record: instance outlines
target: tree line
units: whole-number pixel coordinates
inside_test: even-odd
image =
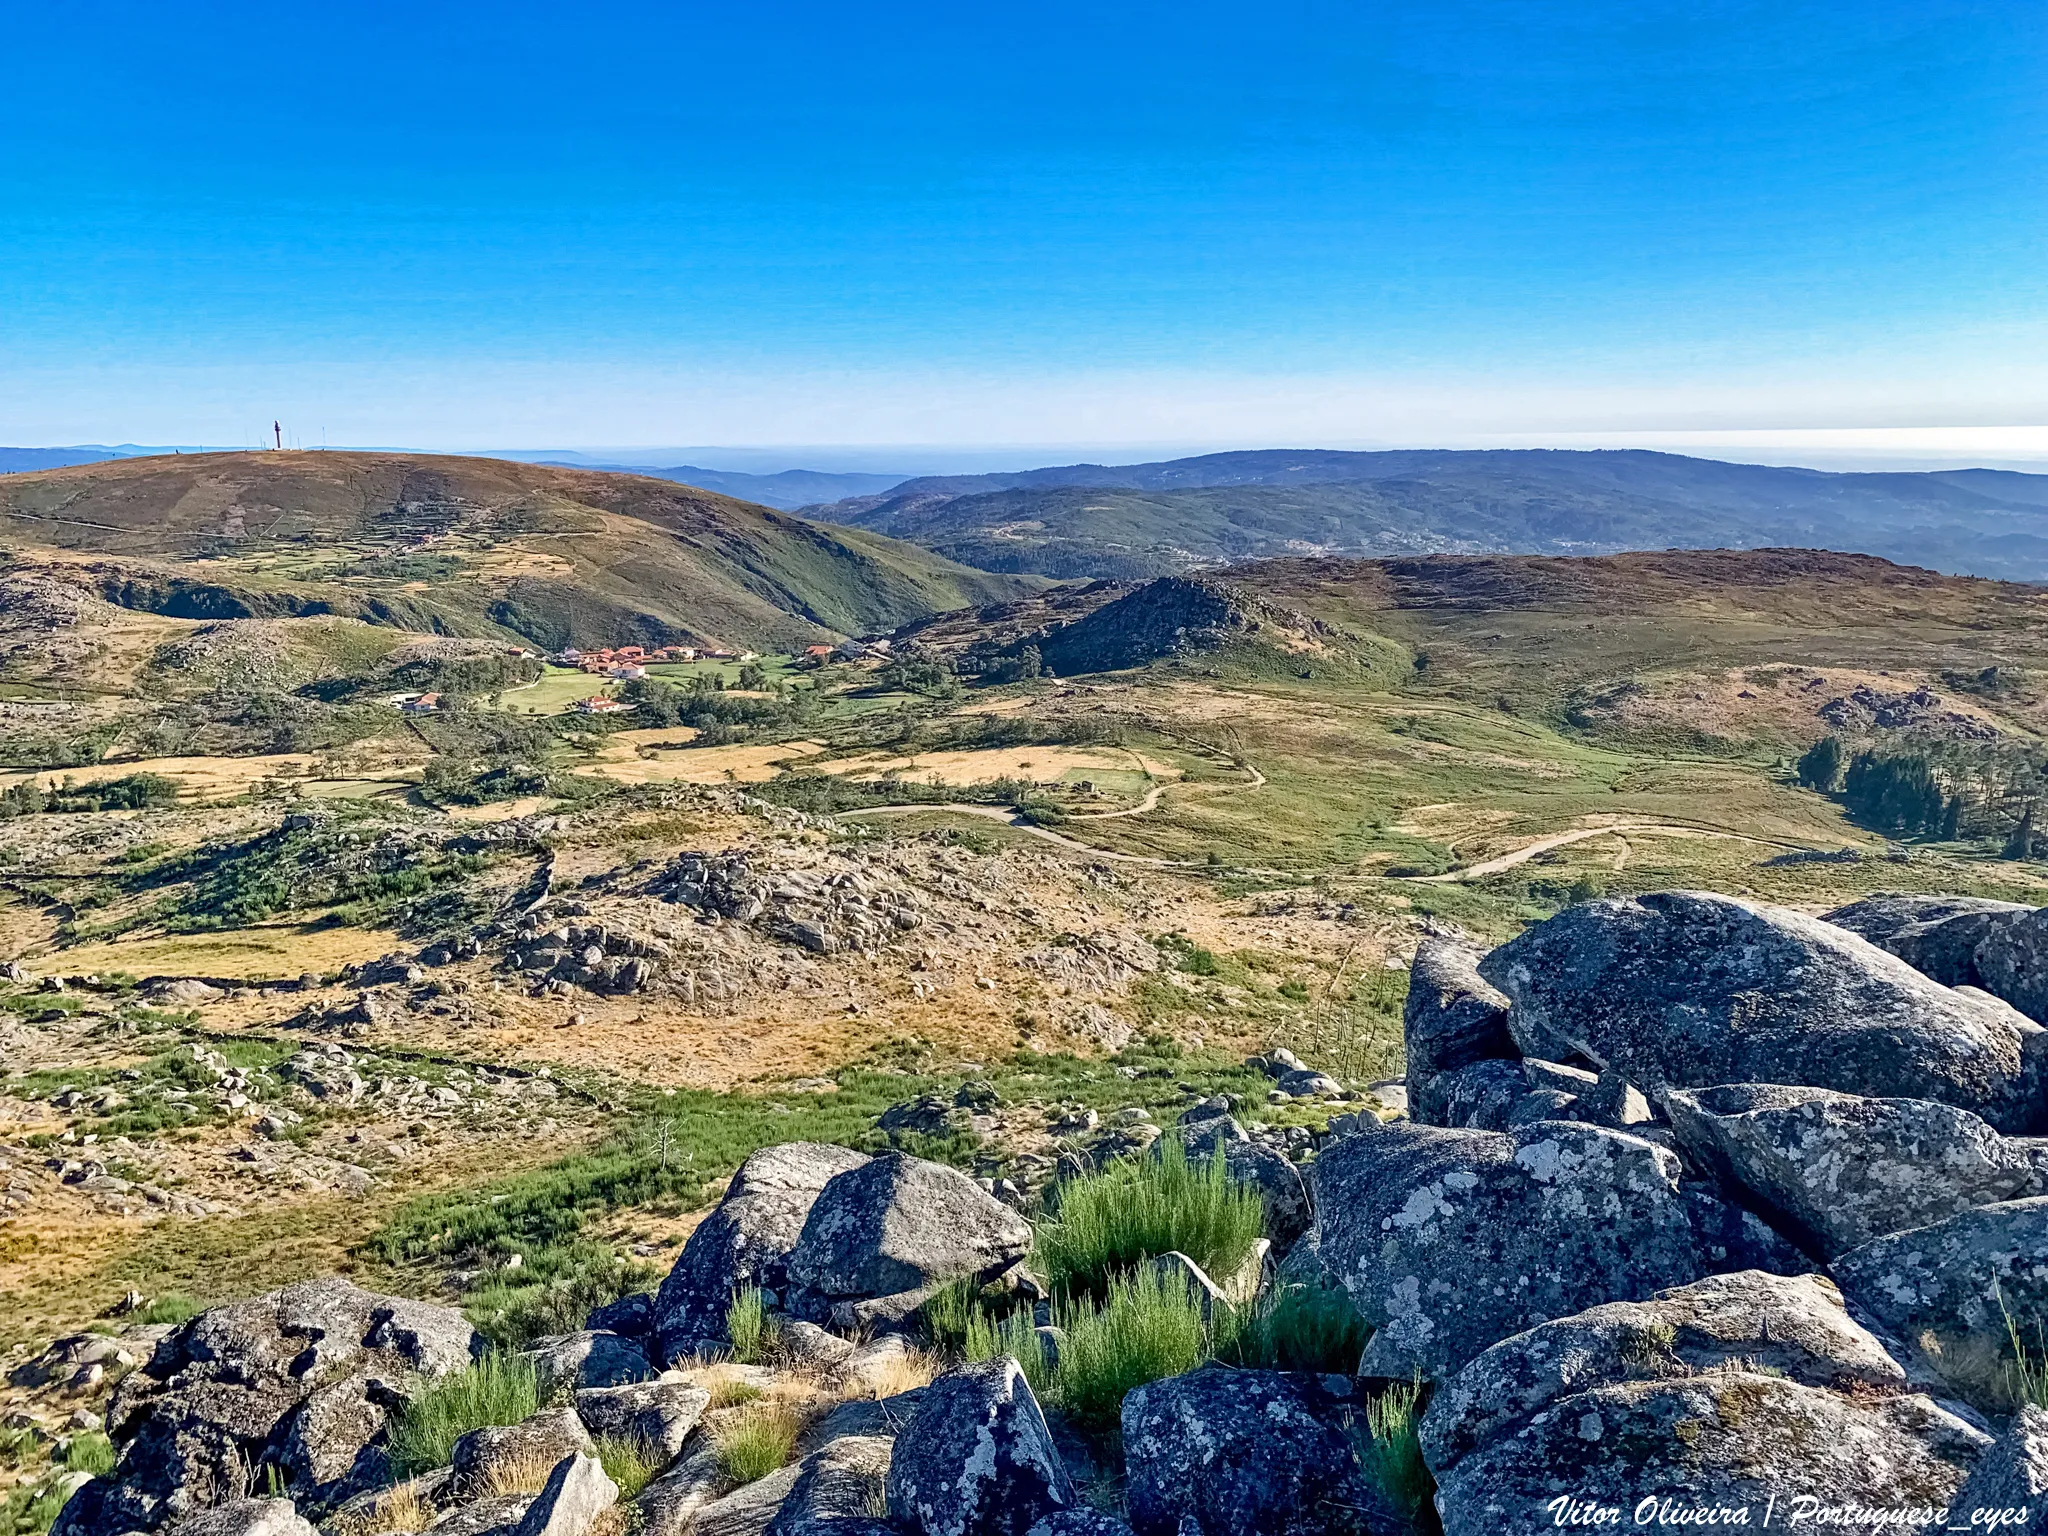
[[[1967,742],[1937,743],[1910,748],[1853,747],[1833,735],[1820,739],[1797,760],[1796,775],[1801,785],[1835,797],[1858,825],[1892,836],[1999,841],[2009,858],[2028,858],[2040,847],[2041,835],[2036,832],[2037,804],[2048,788],[2048,754],[2041,749],[1997,743]]]

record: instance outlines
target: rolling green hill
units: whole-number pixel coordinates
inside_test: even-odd
[[[351,452],[160,455],[11,476],[0,484],[0,514],[17,560],[43,555],[86,567],[103,594],[126,606],[198,618],[334,613],[421,630],[518,636],[547,645],[672,641],[773,648],[891,627],[935,611],[1016,598],[1034,583],[967,569],[925,550],[870,532],[831,527],[692,487],[642,477],[470,458]]]

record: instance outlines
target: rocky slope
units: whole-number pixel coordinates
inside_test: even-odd
[[[1423,944],[1408,997],[1408,1080],[1295,1146],[1246,1133],[1225,1101],[1195,1105],[1167,1130],[1079,1126],[1045,1186],[1019,1189],[908,1155],[794,1141],[749,1158],[655,1294],[627,1297],[528,1352],[547,1404],[515,1425],[472,1428],[423,1468],[397,1428],[410,1402],[482,1350],[457,1312],[321,1280],[215,1310],[130,1347],[106,1418],[119,1460],[72,1491],[56,1536],[399,1530],[562,1536],[625,1530],[824,1536],[1147,1536],[1534,1531],[1569,1524],[1778,1523],[2024,1528],[2048,1483],[2048,1423],[2013,1352],[2013,1319],[2048,1315],[2048,964],[2043,909],[1925,897],[1876,898],[1820,919],[1716,895],[1669,892],[1581,904],[1487,953],[1446,935]],[[1073,1181],[1172,1140],[1261,1194],[1266,1262],[1220,1287],[1181,1253],[1155,1259],[1205,1309],[1305,1285],[1340,1288],[1371,1336],[1343,1376],[1210,1362],[1125,1383],[1119,1435],[1092,1441],[1033,1388],[1058,1350],[1033,1234]],[[1038,1316],[1008,1358],[948,1359],[934,1299],[963,1283]],[[763,1411],[772,1401],[796,1438],[781,1468],[742,1476],[731,1447]],[[733,1297],[755,1295],[781,1344],[769,1365],[719,1363],[741,1340]],[[1338,1089],[1281,1052],[1261,1061],[1280,1099]],[[651,1473],[623,1489],[606,1468],[626,1433]],[[38,1368],[76,1372],[89,1346],[69,1341]],[[1419,1423],[1386,1408],[1421,1387]]]

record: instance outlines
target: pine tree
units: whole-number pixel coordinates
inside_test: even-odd
[[[1818,741],[1799,758],[1796,768],[1798,781],[1802,786],[1831,794],[1837,787],[1843,771],[1843,750],[1839,738],[1829,735]]]
[[[2005,845],[2003,857],[2010,860],[2026,860],[2032,856],[2034,840],[2033,822],[2034,816],[2034,802],[2029,799],[2022,812],[2021,817]]]

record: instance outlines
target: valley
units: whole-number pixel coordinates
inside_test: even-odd
[[[579,1328],[592,1308],[648,1290],[747,1155],[798,1140],[915,1153],[1032,1200],[1084,1146],[1225,1097],[1259,1142],[1306,1164],[1350,1117],[1400,1115],[1404,1000],[1420,946],[1452,935],[1494,944],[1594,896],[1705,889],[1816,913],[1882,890],[2048,903],[2048,865],[2025,831],[2048,755],[2048,600],[2036,588],[1806,550],[1268,559],[1190,575],[1067,584],[965,571],[910,547],[677,491],[604,490],[518,465],[341,477],[283,454],[274,465],[86,466],[0,482],[15,528],[0,593],[0,1337],[7,1409],[42,1434],[106,1411],[107,1361],[190,1310],[329,1273],[452,1308],[505,1347]],[[1935,822],[1886,824],[1855,798],[1855,765],[1911,760],[1940,785]],[[15,1464],[10,1536],[51,1486],[31,1456]],[[1282,1051],[1329,1084],[1291,1097],[1257,1064]],[[1851,771],[1813,782],[1812,749],[1829,739]],[[520,595],[545,581],[560,625]]]

